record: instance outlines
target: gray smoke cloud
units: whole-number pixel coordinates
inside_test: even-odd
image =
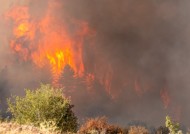
[[[88,22],[90,27],[97,32],[92,42],[88,41],[84,45],[84,52],[83,57],[85,65],[85,69],[87,73],[94,73],[97,78],[91,86],[93,93],[87,92],[84,78],[74,78],[71,70],[66,67],[62,82],[65,84],[65,88],[71,88],[71,85],[75,84],[77,88],[74,92],[70,94],[72,101],[75,105],[75,110],[80,118],[99,116],[104,115],[108,116],[112,122],[125,125],[132,121],[143,121],[149,124],[158,125],[164,124],[164,119],[167,114],[171,115],[175,118],[180,118],[181,124],[189,125],[189,117],[187,116],[190,111],[190,107],[188,103],[189,99],[189,68],[190,64],[189,59],[189,53],[190,49],[189,44],[189,21],[189,1],[167,0],[169,1],[162,0],[158,1],[154,0],[135,1],[133,0],[122,0],[118,1],[114,0],[68,0],[59,0],[61,8],[54,11],[54,18],[65,19],[65,16]],[[34,88],[38,86],[40,82],[51,82],[47,79],[50,74],[47,70],[40,70],[34,66],[31,62],[21,63],[16,60],[14,55],[10,54],[8,39],[4,39],[4,35],[9,35],[10,29],[5,27],[0,21],[0,44],[0,67],[8,70],[6,79],[8,87],[5,86],[5,82],[1,82],[0,89],[0,97],[7,96],[11,93],[16,94],[23,94],[23,88]],[[7,1],[3,0],[1,5],[5,5],[0,10],[1,15],[12,5],[17,4],[26,4],[30,6],[29,11],[35,19],[41,18],[46,12],[48,1],[44,0],[33,0],[25,2],[21,1]],[[110,93],[115,95],[114,99],[107,93],[104,86],[99,83],[98,79],[105,75],[109,75],[112,74]],[[165,87],[170,97],[171,101],[167,109],[164,108],[163,103],[161,99],[160,94]],[[9,67],[9,61],[14,61],[13,65]],[[1,74],[0,79],[4,80],[4,76]]]
[[[99,70],[103,73],[100,68],[106,68],[107,64],[111,64],[114,71],[114,74],[112,82],[112,88],[113,92],[121,92],[117,104],[108,104],[111,108],[107,112],[110,117],[114,118],[116,122],[122,122],[126,117],[126,120],[141,120],[157,124],[162,123],[165,115],[169,114],[173,116],[180,116],[181,120],[184,124],[188,124],[188,120],[186,116],[189,110],[189,107],[187,103],[188,99],[189,86],[188,81],[189,75],[188,71],[189,65],[188,56],[189,58],[189,43],[188,34],[189,28],[188,1],[152,1],[148,0],[142,1],[124,0],[117,2],[113,0],[109,1],[105,0],[101,1],[92,1],[82,0],[80,1],[71,1],[66,3],[66,8],[69,13],[77,18],[81,18],[86,19],[97,32],[95,45],[96,51],[93,58],[93,62],[100,63]],[[160,100],[160,95],[161,89],[166,87],[171,97],[171,102],[169,110],[164,110]],[[138,98],[134,92],[134,79],[137,79],[142,87],[144,86],[145,93],[143,93],[143,97]],[[144,85],[149,84],[149,89]],[[179,110],[181,107],[181,114]]]

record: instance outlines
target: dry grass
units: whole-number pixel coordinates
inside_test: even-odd
[[[40,130],[39,128],[33,126],[27,125],[20,125],[16,123],[11,123],[1,122],[0,125],[0,134],[58,134],[54,132],[49,132],[44,130]]]
[[[131,126],[129,130],[129,134],[150,134],[148,130],[144,127],[140,126]]]
[[[109,125],[105,117],[99,117],[101,118],[90,119],[81,127],[78,133],[79,134],[125,134],[122,131],[122,129],[118,127],[113,125]],[[48,131],[48,129],[41,129],[37,127],[30,125],[21,125],[16,123],[10,122],[1,122],[0,125],[0,134],[60,134],[60,132],[56,132]],[[73,133],[63,133],[66,134],[75,134]]]

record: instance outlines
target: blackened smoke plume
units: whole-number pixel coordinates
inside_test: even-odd
[[[142,1],[126,0],[114,1],[116,0],[68,0],[58,0],[56,3],[51,0],[29,0],[25,1],[19,0],[15,1],[9,0],[2,0],[0,8],[0,60],[0,91],[1,109],[6,110],[6,104],[5,99],[11,94],[24,95],[24,88],[34,88],[39,86],[40,82],[45,83],[49,83],[53,80],[57,83],[61,84],[68,95],[71,96],[72,101],[75,105],[75,111],[80,118],[91,117],[105,115],[113,122],[125,125],[131,121],[143,121],[149,124],[158,125],[163,124],[165,116],[168,114],[186,125],[190,125],[188,114],[190,111],[190,107],[187,102],[189,101],[189,68],[190,64],[189,59],[190,44],[189,37],[189,7],[190,1],[184,1],[172,0],[164,1],[146,0]],[[23,6],[28,7],[29,18],[25,17],[23,22],[38,22],[44,17],[51,30],[44,29],[39,26],[35,28],[34,37],[31,35],[32,41],[27,37],[21,33],[21,37],[16,38],[12,32],[14,28],[14,21],[6,17],[7,13],[19,6]],[[57,70],[44,62],[40,67],[35,64],[44,59],[42,51],[50,52],[46,47],[65,49],[64,43],[69,41],[68,55],[75,59],[74,62],[69,62],[71,58],[68,58],[65,67],[61,68],[61,72],[56,72],[53,79],[51,72]],[[21,50],[28,50],[26,51],[18,51],[17,46],[13,51],[10,44],[14,39],[13,47],[20,43],[21,45]],[[64,44],[59,45],[53,44],[48,39],[54,35],[53,42],[56,40]],[[53,53],[50,53],[46,60],[51,59],[50,63],[54,63]],[[32,61],[35,56],[43,57],[36,62]],[[60,58],[66,51],[61,51],[58,54]],[[84,28],[81,24],[89,25]],[[22,60],[25,54],[28,55]],[[52,18],[50,22],[48,17]],[[59,78],[56,75],[61,74]],[[30,31],[30,27],[26,32]],[[84,32],[77,32],[81,30]],[[84,29],[87,29],[86,33]],[[46,39],[48,40],[46,45]]]

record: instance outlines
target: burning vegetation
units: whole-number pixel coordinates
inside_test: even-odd
[[[190,26],[186,22],[190,21],[184,17],[187,11],[183,8],[188,2],[167,1],[159,2],[148,0],[137,2],[130,0],[123,0],[117,3],[113,0],[108,1],[92,0],[92,4],[85,0],[81,0],[77,1],[73,0],[68,1],[64,0],[25,0],[7,1],[3,0],[5,7],[0,10],[0,44],[0,59],[0,94],[1,108],[3,112],[7,109],[6,99],[12,94],[23,96],[24,92],[23,89],[27,87],[34,89],[39,86],[39,83],[49,83],[56,88],[62,88],[65,94],[71,97],[72,102],[76,105],[74,109],[80,120],[87,117],[93,117],[105,115],[113,122],[125,125],[131,122],[138,122],[142,120],[150,124],[158,125],[164,122],[160,119],[165,117],[168,114],[181,123],[188,124],[190,118],[186,118],[186,114],[190,111],[188,104],[184,105],[188,100],[189,86],[188,78],[190,77],[189,70],[190,64],[188,60],[190,48],[188,35]],[[135,131],[142,130],[148,133],[146,129],[142,128],[131,128],[131,131]],[[113,127],[108,124],[106,127],[111,129]],[[181,47],[177,44],[184,44]]]
[[[88,23],[76,20],[76,21],[72,20],[68,17],[66,21],[70,22],[68,26],[64,21],[59,22],[59,18],[54,17],[52,12],[53,12],[57,9],[61,8],[57,2],[53,1],[49,1],[48,4],[47,10],[43,16],[37,20],[29,14],[29,7],[25,6],[15,6],[11,8],[5,16],[9,20],[13,23],[13,36],[10,40],[10,47],[15,54],[19,56],[19,60],[24,61],[31,61],[37,66],[41,68],[45,66],[50,66],[52,75],[53,83],[55,85],[57,85],[61,74],[65,66],[68,65],[74,70],[75,75],[81,77],[84,73],[84,65],[82,57],[84,40],[87,35],[90,34],[90,30],[88,26]],[[72,27],[72,29],[68,28]]]

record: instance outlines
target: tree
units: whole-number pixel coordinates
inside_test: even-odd
[[[59,81],[60,85],[61,83],[62,85],[63,86],[65,91],[73,91],[75,89],[76,83],[76,78],[74,77],[75,75],[74,71],[68,64],[63,70],[61,77]]]
[[[73,106],[73,105],[70,104],[70,100],[63,96],[63,93],[61,89],[55,89],[49,85],[41,85],[41,87],[33,91],[28,89],[25,90],[26,94],[24,97],[14,96],[13,97],[8,99],[8,104],[9,108],[8,109],[12,114],[15,121],[21,124],[33,124],[37,126],[39,126],[45,122],[49,122],[54,125],[57,129],[62,131],[63,132],[68,131],[72,132],[76,132],[78,124],[77,123],[77,118],[73,112],[72,110]],[[14,102],[11,101],[13,98]]]
[[[166,126],[169,130],[170,133],[168,134],[182,134],[182,132],[183,131],[179,130],[179,123],[172,122],[171,118],[168,116],[166,116],[166,123],[165,121]]]

